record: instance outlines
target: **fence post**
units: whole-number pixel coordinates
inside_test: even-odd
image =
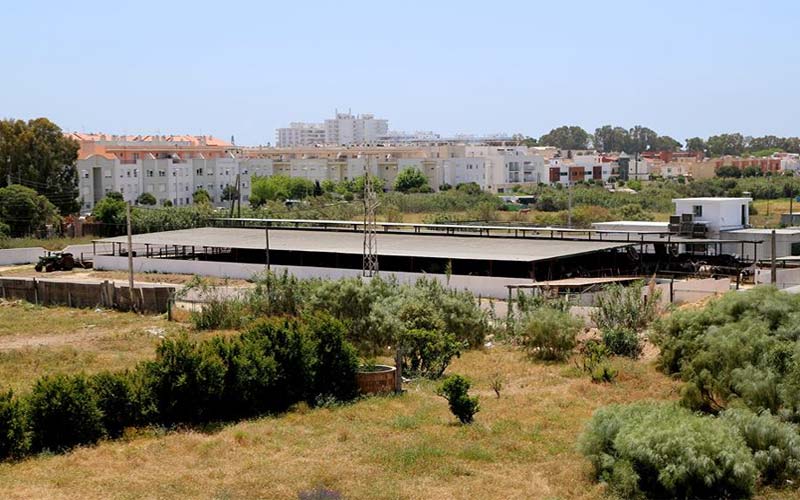
[[[33,279],[34,291],[35,305],[39,305],[38,283],[38,282],[35,277]]]
[[[398,343],[395,350],[395,362],[396,366],[395,377],[395,392],[398,394],[402,393],[402,355],[401,351],[402,349]]]
[[[669,288],[669,292],[670,304],[674,303],[674,277],[672,277],[670,281]]]

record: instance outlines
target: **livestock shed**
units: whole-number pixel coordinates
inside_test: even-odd
[[[584,276],[631,274],[637,264],[630,243],[552,238],[524,238],[471,235],[418,234],[419,233],[379,233],[377,249],[380,272],[423,273],[534,279],[545,280]],[[334,269],[362,269],[363,235],[360,231],[204,227],[200,228],[133,235],[132,246],[136,259],[182,260],[266,265]],[[112,243],[112,256],[128,255],[126,236],[97,240],[103,243]]]

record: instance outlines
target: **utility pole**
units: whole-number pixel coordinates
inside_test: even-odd
[[[237,175],[237,188],[236,186],[238,202],[237,217],[241,219],[241,180],[239,175]]]
[[[131,218],[131,204],[129,200],[126,205],[127,239],[127,254],[128,262],[129,284],[129,297],[131,310],[136,311],[138,309],[135,304],[134,286],[133,263],[132,237]]]
[[[572,194],[573,196],[572,187],[573,183],[571,179],[569,179],[568,190],[568,227],[572,229]]]
[[[271,270],[270,261],[270,250],[269,227],[269,222],[265,226],[265,263],[268,274]]]
[[[369,157],[366,156],[365,164],[364,187],[364,223],[363,227],[364,233],[362,263],[362,275],[366,277],[371,277],[378,273],[377,239],[376,230],[376,210],[379,204],[373,188],[371,176],[369,170]]]
[[[777,230],[773,229],[771,235],[771,283],[776,286],[777,278],[776,250],[776,231]]]

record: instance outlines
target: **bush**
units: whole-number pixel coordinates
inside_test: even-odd
[[[125,428],[136,425],[140,420],[143,412],[136,402],[130,374],[126,372],[102,372],[89,377],[89,384],[98,408],[102,414],[101,422],[108,437],[116,438],[121,436]]]
[[[734,401],[757,412],[767,410],[783,419],[796,420],[800,417],[800,326],[800,297],[778,291],[770,287],[757,287],[749,291],[740,293],[732,292],[708,304],[704,309],[679,310],[657,324],[652,338],[661,350],[659,361],[660,368],[670,374],[678,374],[685,382],[682,393],[684,404],[694,409],[712,412],[724,410]]]
[[[27,452],[28,448],[27,422],[23,408],[19,400],[15,398],[12,391],[4,392],[0,392],[0,461],[11,458],[20,458]]]
[[[725,425],[713,417],[699,416],[673,404],[636,403],[628,405],[611,405],[597,410],[579,440],[579,449],[592,463],[599,478],[607,482],[615,493],[624,498],[638,498],[644,496],[658,498],[732,498],[749,497],[754,489],[757,470],[752,456],[743,439],[731,425]]]
[[[518,333],[520,342],[529,355],[536,358],[547,360],[562,360],[569,356],[576,345],[576,338],[582,327],[582,322],[568,312],[548,307],[542,307],[525,316],[521,322]]]
[[[356,374],[359,363],[355,348],[345,340],[346,331],[342,323],[329,317],[311,319],[309,329],[314,352],[314,362],[313,366],[314,380],[310,395],[316,400],[333,398],[340,401],[352,400],[357,395]]]
[[[609,330],[622,328],[638,332],[648,326],[657,316],[660,290],[654,288],[644,297],[644,281],[638,281],[626,287],[618,284],[610,285],[604,292],[599,294],[595,300],[596,309],[591,316],[593,321],[600,330]]]
[[[443,374],[453,357],[459,357],[462,345],[456,340],[454,335],[442,331],[419,329],[410,329],[403,332],[400,336],[397,343],[401,351],[403,373],[411,375],[432,378],[438,378]]]
[[[69,376],[57,375],[43,377],[38,380],[28,398],[29,423],[32,436],[31,445],[32,451],[64,451],[80,445],[93,444],[104,436],[103,417],[87,379],[81,375]]]
[[[474,416],[480,409],[477,397],[470,397],[468,394],[470,384],[468,380],[460,375],[451,375],[445,379],[437,391],[438,394],[447,400],[451,411],[459,420],[463,424],[468,424],[473,422]]]
[[[136,203],[140,205],[155,206],[157,203],[155,196],[147,192],[143,192],[145,193],[140,194],[136,201]]]
[[[608,356],[609,352],[605,345],[593,339],[587,341],[582,345],[580,350],[582,362],[582,370],[590,375],[593,382],[598,383],[606,383],[613,382],[616,378],[618,374],[618,370],[611,366]]]
[[[786,482],[800,477],[800,438],[795,427],[781,421],[766,411],[759,415],[749,410],[743,409],[731,409],[721,413],[721,420],[733,426],[744,439],[747,445],[753,453],[755,464],[758,470],[760,482],[783,486]]]
[[[643,348],[643,343],[639,335],[636,331],[623,327],[607,329],[602,331],[602,340],[610,354],[629,357],[635,359],[640,356]]]
[[[218,416],[223,393],[226,367],[219,355],[208,343],[196,343],[191,341],[185,335],[178,338],[163,340],[156,350],[156,360],[141,364],[148,392],[151,394],[157,413],[158,420],[165,424],[172,425],[182,423],[201,423],[206,422]]]
[[[314,346],[304,331],[304,325],[295,319],[274,318],[259,321],[241,336],[243,342],[252,342],[264,353],[274,359],[276,371],[266,390],[268,404],[267,411],[283,411],[299,401],[309,400],[316,395],[311,393],[314,381]]]

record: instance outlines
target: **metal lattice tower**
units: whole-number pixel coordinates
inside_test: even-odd
[[[365,163],[364,186],[363,200],[364,202],[364,223],[363,228],[364,232],[362,266],[362,275],[366,277],[371,277],[378,273],[377,236],[376,213],[379,203],[373,188],[373,184],[369,169],[369,160],[368,156]]]

